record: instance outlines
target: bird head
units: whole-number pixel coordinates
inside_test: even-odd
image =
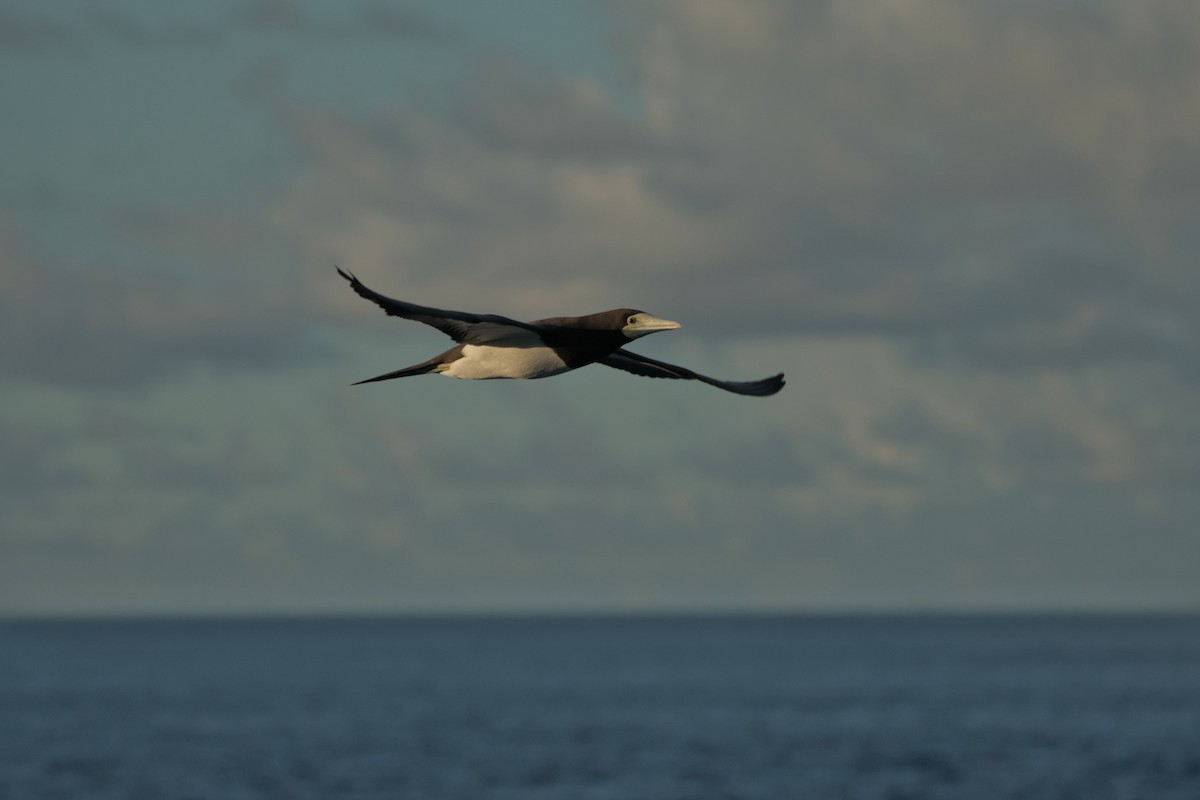
[[[626,338],[632,340],[654,332],[677,329],[681,328],[680,323],[656,317],[647,313],[633,309],[623,309],[613,312],[620,320],[620,331]]]

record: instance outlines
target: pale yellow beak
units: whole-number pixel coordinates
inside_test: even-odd
[[[655,317],[645,313],[639,313],[632,316],[622,330],[628,338],[632,339],[655,332],[678,329],[682,327],[680,323]]]

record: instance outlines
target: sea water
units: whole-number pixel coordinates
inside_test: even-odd
[[[0,799],[9,800],[139,798],[216,800],[388,798],[685,800],[689,798],[837,799],[895,798],[1197,800],[1200,796],[1200,617],[816,617],[810,616],[628,617],[73,621],[0,621]]]

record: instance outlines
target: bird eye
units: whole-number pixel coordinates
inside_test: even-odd
[[[635,324],[637,322],[637,318],[636,315],[635,315],[628,317],[627,323],[631,325]]]

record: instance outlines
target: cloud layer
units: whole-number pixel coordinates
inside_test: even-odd
[[[4,388],[14,400],[1,467],[18,496],[0,512],[0,580],[14,609],[167,608],[756,607],[1192,606],[1200,599],[1183,565],[1196,562],[1194,483],[1200,472],[1196,240],[1200,161],[1200,11],[1181,3],[830,3],[782,2],[613,4],[610,54],[626,84],[486,44],[486,31],[457,30],[423,7],[357,4],[335,14],[299,2],[252,2],[194,16],[142,17],[119,6],[75,15],[6,10],[0,58],[70,72],[87,51],[98,69],[172,70],[172,54],[227,69],[184,109],[236,109],[236,123],[188,153],[221,180],[159,182],[152,164],[174,164],[183,142],[164,126],[112,195],[64,169],[61,149],[30,151],[47,191],[12,190],[0,231]],[[685,321],[684,331],[639,343],[639,350],[733,380],[787,371],[786,393],[763,403],[599,370],[526,385],[468,385],[433,379],[347,390],[349,381],[425,358],[445,343],[425,327],[387,319],[347,291],[331,265],[350,267],[375,289],[427,304],[532,318],[632,305]],[[170,90],[146,104],[117,91],[99,130],[135,132],[147,107],[182,102]],[[410,44],[456,66],[417,77]],[[354,91],[352,101],[310,85],[314,72]],[[40,589],[53,574],[76,588],[59,600]]]

